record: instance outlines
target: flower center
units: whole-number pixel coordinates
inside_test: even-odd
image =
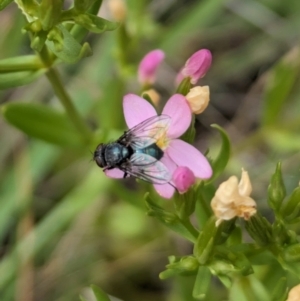
[[[170,141],[168,137],[167,136],[167,130],[165,129],[161,131],[155,135],[156,137],[156,144],[160,149],[164,151],[168,146]]]

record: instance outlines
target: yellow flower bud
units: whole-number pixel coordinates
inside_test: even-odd
[[[150,90],[143,91],[142,94],[147,94],[150,98],[152,102],[155,106],[159,106],[158,105],[160,101],[160,94],[154,89],[148,89]]]
[[[122,22],[125,20],[127,13],[126,6],[124,0],[109,0],[108,3],[108,7],[110,11],[111,15],[115,21]]]
[[[242,175],[239,183],[237,177],[233,176],[226,181],[220,184],[220,185],[216,192],[214,197],[211,202],[211,206],[213,211],[215,215],[218,219],[216,223],[217,227],[221,222],[223,220],[229,220],[237,216],[243,218],[247,220],[256,213],[256,205],[255,201],[251,198],[249,196],[252,190],[252,186],[247,172],[242,169]]]
[[[207,107],[210,99],[210,95],[209,86],[197,86],[193,88],[192,88],[186,96],[186,98],[189,104],[191,109],[194,114],[199,114],[203,112]]]

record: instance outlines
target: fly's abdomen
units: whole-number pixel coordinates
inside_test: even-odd
[[[143,153],[155,158],[155,159],[160,160],[163,156],[164,153],[163,152],[156,144],[153,144],[146,147],[146,148],[135,151],[138,152]]]

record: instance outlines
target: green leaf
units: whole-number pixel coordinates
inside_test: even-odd
[[[36,71],[44,67],[43,64],[38,56],[34,55],[26,55],[22,56],[18,56],[0,60],[0,74],[15,71],[13,72],[22,71],[29,71],[27,70]]]
[[[168,212],[161,207],[154,203],[151,199],[149,195],[149,193],[148,192],[145,196],[146,205],[148,209],[147,215],[154,216],[167,227],[177,233],[184,237],[192,242],[195,242],[195,238],[193,234],[187,229],[179,218],[176,214],[169,212]]]
[[[78,147],[82,146],[79,136],[64,114],[53,109],[39,104],[23,103],[11,103],[2,107],[2,113],[4,117],[8,122],[28,135],[48,142],[62,146],[74,147]]]
[[[264,126],[275,125],[289,96],[291,93],[294,86],[299,75],[300,69],[300,60],[299,47],[293,49],[276,64],[271,71],[269,76],[264,95],[264,103],[262,115],[262,121]]]
[[[284,301],[287,299],[288,293],[287,281],[286,277],[281,277],[279,281],[276,282],[276,286],[274,288],[273,292],[271,296],[271,300],[274,301]]]
[[[198,270],[197,276],[195,282],[192,295],[195,299],[199,299],[200,300],[205,298],[209,288],[211,281],[211,275],[210,271],[207,267],[203,266],[200,266]]]
[[[107,294],[98,287],[94,285],[91,285],[91,287],[95,296],[96,300],[99,301],[110,301],[110,299]]]
[[[0,88],[1,90],[19,86],[22,86],[30,83],[41,76],[46,72],[46,69],[38,69],[40,70],[28,71],[22,71],[10,72],[0,73]]]
[[[87,300],[81,296],[78,297],[80,297],[80,301],[89,301]]]
[[[209,259],[211,255],[212,257],[212,252],[214,245],[214,241],[217,234],[218,228],[216,225],[216,219],[213,215],[206,223],[197,240],[194,246],[194,250],[193,252],[200,264],[205,264]]]
[[[105,31],[111,31],[116,29],[119,27],[119,23],[109,21],[100,17],[99,17],[92,14],[86,13],[84,14],[79,14],[73,17],[74,21],[78,24],[92,32],[97,33],[101,33]]]
[[[60,21],[60,17],[63,5],[63,1],[61,0],[43,0],[40,2],[39,9],[39,18],[41,21],[41,25],[42,23],[43,30],[48,31]]]
[[[75,0],[74,2],[74,6],[75,10],[82,12],[84,12],[88,10],[93,4],[96,1],[94,0]]]
[[[59,50],[53,41],[46,40],[46,44],[53,53],[60,59],[64,62],[69,63],[75,63],[84,57],[92,55],[92,51],[88,43],[85,43],[81,46],[63,25],[59,25],[55,28],[58,28],[61,32],[63,36],[63,44],[61,50]]]
[[[0,0],[0,10],[2,10],[8,5],[12,2],[14,1],[12,0]]]
[[[216,124],[214,124],[210,126],[218,130],[221,136],[222,140],[222,145],[219,153],[216,159],[212,160],[212,163],[211,163],[213,171],[213,177],[208,180],[208,184],[214,181],[224,170],[229,160],[230,156],[230,149],[231,149],[229,137],[223,128]]]

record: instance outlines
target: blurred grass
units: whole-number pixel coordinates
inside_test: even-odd
[[[123,94],[138,91],[135,72],[138,61],[148,50],[161,47],[166,51],[166,61],[159,76],[158,89],[166,101],[168,97],[167,91],[174,91],[173,83],[176,73],[189,55],[199,48],[209,48],[213,53],[213,66],[201,83],[211,85],[211,106],[198,118],[198,138],[195,144],[204,152],[209,146],[212,157],[219,148],[219,138],[209,125],[216,122],[228,131],[232,143],[233,153],[225,178],[233,174],[239,175],[241,167],[247,169],[253,181],[254,196],[262,210],[266,209],[266,188],[277,161],[282,160],[285,181],[289,192],[299,181],[299,98],[299,34],[296,29],[299,25],[300,13],[298,1],[252,1],[248,2],[211,0],[201,1],[147,1],[129,0],[128,29],[133,38],[129,43],[125,66],[119,55],[119,34],[115,32],[89,36],[94,55],[77,64],[59,67],[66,87],[79,110],[93,128],[98,129],[99,137],[109,141],[117,138],[124,125],[121,103]],[[80,151],[68,148],[61,148],[24,136],[0,118],[0,256],[0,301],[77,300],[84,286],[94,283],[123,300],[192,300],[188,293],[193,288],[191,278],[173,282],[159,282],[158,275],[164,268],[169,254],[191,254],[191,245],[167,231],[146,215],[142,196],[148,186],[138,185],[133,181],[116,181],[107,179],[94,163],[89,163],[91,156],[87,149]],[[12,5],[0,13],[1,32],[0,37],[1,59],[30,53],[28,38],[20,32],[25,21]],[[0,92],[0,104],[18,101],[46,104],[62,110],[47,81],[43,78],[26,86]],[[246,288],[254,287],[259,296],[265,295],[261,283],[270,290],[270,272],[258,269],[258,278],[247,279]],[[217,282],[212,282],[207,300],[227,299],[224,288]],[[278,67],[292,50],[294,54],[284,69]],[[279,267],[275,267],[274,279],[279,279],[284,271]],[[229,297],[233,301],[238,293],[235,285]],[[289,285],[295,285],[295,279],[289,278]]]

